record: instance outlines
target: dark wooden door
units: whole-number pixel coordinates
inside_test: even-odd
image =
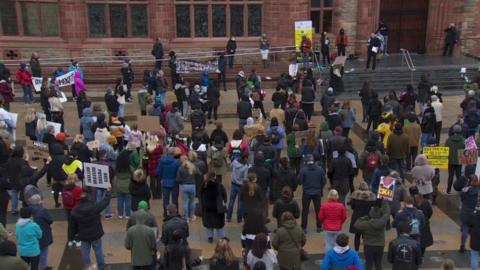
[[[380,20],[386,23],[389,28],[389,33],[388,52],[393,53],[399,52],[401,48],[407,49],[413,52],[425,52],[425,45],[429,0],[381,0],[380,11]]]

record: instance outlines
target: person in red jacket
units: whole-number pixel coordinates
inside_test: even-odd
[[[237,129],[236,129],[233,134],[233,138],[232,139],[227,145],[227,153],[229,157],[231,162],[242,157],[242,153],[248,153],[249,147],[248,143],[243,140],[243,134],[241,130]]]
[[[345,56],[346,48],[348,45],[348,37],[345,33],[345,31],[342,27],[339,32],[336,36],[337,55],[338,56]]]
[[[305,63],[309,62],[310,55],[312,50],[312,42],[310,38],[309,38],[305,35],[303,35],[302,38],[300,47],[302,55],[303,62]]]
[[[159,141],[158,137],[154,135],[150,135],[146,142],[146,149],[148,160],[147,169],[150,180],[150,188],[152,193],[153,199],[161,199],[162,195],[161,186],[161,179],[157,179],[156,171],[159,161],[163,154],[163,146]]]
[[[25,63],[21,63],[19,68],[16,73],[16,79],[18,83],[22,86],[24,96],[24,100],[25,104],[29,104],[33,102],[32,87],[32,76],[30,72],[29,72]]]
[[[75,244],[78,249],[81,245],[81,242],[75,238],[75,234],[76,234],[72,219],[71,214],[72,209],[78,205],[82,191],[81,187],[77,185],[78,179],[77,174],[69,174],[65,184],[62,191],[62,199],[63,205],[67,215],[68,225],[68,246],[70,247]]]
[[[328,201],[321,206],[318,216],[318,218],[322,224],[324,232],[325,246],[326,252],[334,247],[337,235],[341,232],[343,223],[344,223],[347,217],[346,213],[346,209],[343,203],[338,202],[339,194],[335,189],[331,189],[327,195]]]

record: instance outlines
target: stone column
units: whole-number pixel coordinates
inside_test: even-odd
[[[480,57],[480,12],[480,0],[466,0],[464,8],[464,15],[463,22],[461,28],[461,44],[462,52],[473,56]]]

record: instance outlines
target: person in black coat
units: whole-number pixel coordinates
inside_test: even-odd
[[[465,246],[466,240],[468,236],[468,224],[472,215],[475,211],[478,201],[480,189],[480,182],[475,174],[471,174],[468,178],[468,185],[461,189],[461,194],[460,194],[462,205],[460,212],[460,219],[462,223],[461,228],[462,235],[461,236],[461,244],[459,252],[461,253],[465,253]]]
[[[378,52],[380,51],[381,43],[380,39],[373,33],[371,33],[367,43],[368,43],[368,56],[367,60],[366,69],[368,70],[370,66],[371,61],[372,63],[372,70],[375,70],[376,66],[376,60]]]
[[[82,162],[91,162],[91,158],[93,157],[93,153],[87,146],[83,141],[84,141],[83,135],[76,135],[74,139],[73,143],[70,147],[70,152],[76,152],[78,156],[78,160]]]
[[[415,203],[416,208],[422,211],[424,215],[425,219],[425,225],[422,229],[420,239],[420,245],[422,253],[422,257],[424,255],[426,248],[432,245],[433,245],[433,237],[430,226],[430,218],[431,218],[433,214],[433,210],[431,205],[429,201],[423,198],[423,196],[419,194],[417,189],[417,193],[414,195]]]
[[[222,122],[217,122],[216,125],[216,129],[213,130],[210,136],[209,141],[210,145],[214,146],[215,138],[220,137],[222,142],[223,146],[227,146],[226,145],[229,141],[228,135],[226,133],[223,129],[223,125]]]
[[[107,110],[110,114],[115,113],[113,114],[117,114],[119,109],[119,104],[116,97],[113,92],[112,89],[108,88],[107,92],[104,97],[105,105],[106,103]]]
[[[358,230],[354,227],[355,222],[361,217],[368,216],[371,208],[374,204],[376,200],[375,194],[369,190],[367,182],[361,182],[358,189],[354,191],[351,195],[351,200],[349,203],[353,211],[350,224],[349,232],[355,234],[354,245],[356,251],[358,252],[360,247],[360,239],[362,235],[362,232]]]
[[[160,70],[162,66],[162,60],[164,56],[163,46],[160,38],[157,38],[157,39],[154,45],[153,46],[151,54],[155,57],[155,68],[158,70]]]
[[[304,80],[303,83],[302,93],[301,100],[301,106],[302,110],[306,113],[307,118],[309,122],[311,118],[314,111],[315,93],[315,91],[312,84],[312,81],[308,80]]]
[[[165,246],[165,252],[163,260],[163,264],[161,269],[176,270],[191,270],[192,268],[191,258],[191,254],[189,246],[184,243],[183,235],[181,230],[174,230],[172,236],[172,241]]]
[[[3,172],[1,177],[0,175],[0,223],[4,226],[6,226],[7,214],[8,205],[10,198],[10,196],[8,192],[11,188],[11,186],[6,176],[3,175]]]
[[[207,230],[208,243],[212,243],[213,241],[214,230],[216,229],[216,234],[219,239],[225,238],[224,228],[225,222],[225,217],[227,197],[225,189],[222,184],[216,182],[216,177],[215,173],[209,173],[206,181],[203,185],[200,192],[200,202],[202,214],[202,224]]]
[[[25,152],[22,146],[17,145],[12,151],[12,154],[6,165],[5,175],[7,176],[11,190],[11,196],[12,202],[11,206],[12,211],[12,215],[17,215],[17,206],[19,198],[20,197],[24,187],[28,184],[23,181],[28,178],[26,177],[33,175],[33,169],[29,166],[27,161],[24,158]]]
[[[52,143],[50,154],[52,158],[52,160],[48,167],[47,176],[47,183],[51,183],[53,179],[52,189],[54,192],[54,199],[56,208],[60,207],[60,204],[58,200],[59,194],[63,188],[63,184],[67,177],[62,168],[63,164],[67,162],[68,158],[65,154],[65,151],[61,143]]]
[[[346,153],[345,147],[341,147],[338,151],[338,157],[333,159],[330,163],[327,175],[330,180],[331,185],[333,189],[337,190],[339,194],[339,201],[345,203],[346,196],[350,190],[349,179],[354,173],[354,170],[351,163],[350,159],[346,157],[345,153]]]
[[[134,81],[134,73],[131,62],[130,60],[125,60],[125,61],[122,66],[121,70],[122,78],[123,82],[126,84],[127,88],[126,99],[128,99],[128,101],[131,97],[131,91],[132,85]]]
[[[321,35],[320,41],[321,45],[321,51],[323,64],[325,67],[326,63],[327,62],[329,66],[330,64],[330,54],[329,49],[330,41],[327,36],[327,32],[323,32]]]
[[[151,197],[151,192],[149,187],[146,181],[143,170],[138,169],[132,174],[132,178],[129,186],[129,190],[131,197],[131,211],[137,211],[139,201],[143,201],[147,202],[149,210],[150,206],[149,201]]]
[[[215,121],[217,121],[218,117],[217,113],[219,105],[220,105],[220,92],[217,86],[210,82],[207,91],[207,99],[209,104],[208,107],[208,117],[209,123],[212,123],[211,118],[212,112],[213,110],[213,116]],[[224,88],[225,90],[226,92],[226,88]]]
[[[444,30],[445,34],[446,32],[445,40],[445,44],[443,52],[443,56],[446,56],[448,51],[448,56],[452,56],[455,44],[458,42],[458,33],[457,31],[454,23],[451,23],[449,27]]]
[[[475,267],[478,267],[478,254],[480,251],[480,205],[477,205],[476,210],[472,215],[468,222],[470,238],[471,258],[471,269],[475,269]]]
[[[218,79],[217,83],[219,87],[222,82],[223,86],[224,91],[227,91],[226,86],[226,67],[227,65],[224,54],[223,52],[219,54],[218,63]]]
[[[280,107],[284,110],[286,109],[287,99],[287,94],[285,88],[283,88],[279,86],[277,86],[276,90],[272,95],[271,99],[273,104],[280,104]]]
[[[226,51],[228,55],[228,64],[229,68],[232,68],[234,63],[234,56],[236,52],[237,46],[235,38],[231,36],[228,41],[226,47]]]
[[[388,248],[387,259],[390,264],[392,264],[392,270],[417,270],[422,262],[422,258],[420,245],[418,241],[412,238],[409,234],[411,230],[409,223],[406,221],[401,221],[397,226],[398,237],[390,242]]]
[[[281,193],[281,198],[278,199],[275,203],[273,207],[272,213],[272,217],[276,219],[277,221],[277,227],[280,228],[282,224],[282,222],[281,217],[284,212],[291,212],[295,219],[298,219],[300,216],[300,209],[298,203],[294,200],[294,196],[292,190],[289,186],[284,186]]]
[[[239,129],[243,131],[243,127],[246,123],[248,118],[253,116],[252,115],[252,104],[250,103],[248,95],[243,95],[240,100],[237,104],[237,115],[239,119]]]

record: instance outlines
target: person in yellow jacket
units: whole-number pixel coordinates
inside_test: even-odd
[[[382,135],[382,142],[385,148],[387,148],[387,145],[388,139],[392,132],[395,120],[395,118],[391,112],[384,112],[381,117],[382,119],[382,123],[378,125],[376,131]]]
[[[78,160],[78,154],[75,150],[71,150],[67,158],[66,162],[62,165],[62,169],[66,175],[75,174],[77,175],[79,180],[83,180],[83,166],[82,162]]]

